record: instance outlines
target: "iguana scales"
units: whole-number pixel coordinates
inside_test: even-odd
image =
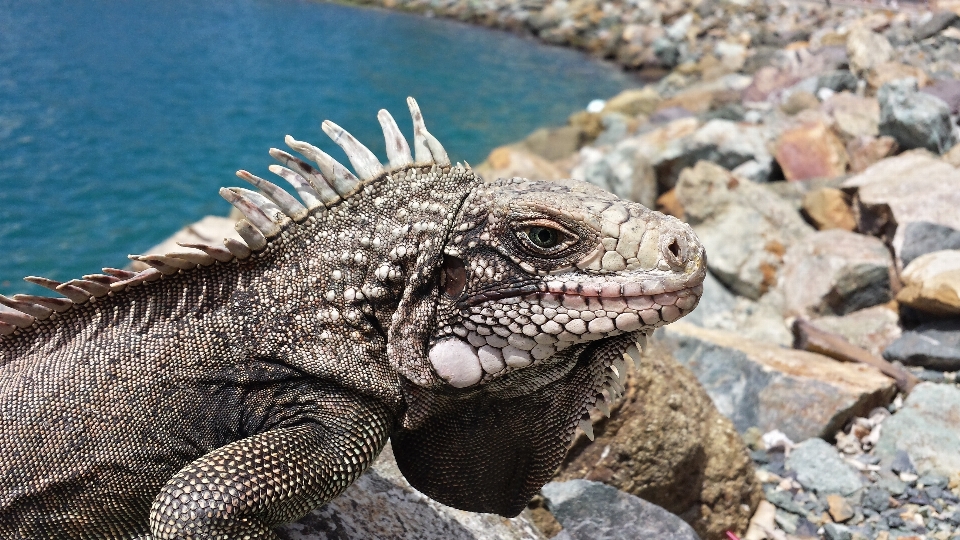
[[[296,519],[340,493],[370,465],[390,437],[399,468],[414,487],[442,503],[470,511],[516,516],[556,469],[578,426],[592,436],[588,410],[602,408],[622,391],[625,352],[637,356],[636,342],[652,329],[692,311],[701,296],[706,254],[690,228],[679,221],[575,180],[545,182],[514,178],[485,183],[467,166],[452,165],[440,143],[426,130],[416,101],[408,99],[414,127],[414,155],[390,114],[380,110],[389,164],[385,166],[351,135],[329,120],[321,128],[346,152],[355,174],[313,145],[286,137],[288,146],[315,164],[274,148],[272,172],[291,184],[299,198],[243,170],[237,174],[261,190],[222,189],[220,194],[247,216],[236,227],[244,242],[227,239],[223,245],[189,245],[185,252],[134,257],[152,267],[138,273],[114,269],[63,283],[31,276],[26,280],[56,290],[64,297],[0,296],[0,345],[0,537],[9,538],[276,538],[270,527]]]

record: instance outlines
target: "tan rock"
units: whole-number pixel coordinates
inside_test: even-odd
[[[876,163],[843,183],[842,189],[858,188],[853,200],[853,206],[858,219],[858,230],[864,233],[892,237],[891,244],[898,259],[903,244],[904,228],[909,222],[926,221],[960,230],[960,170],[945,162],[926,150],[912,150]]]
[[[755,425],[764,433],[778,428],[792,440],[801,441],[813,437],[830,438],[855,416],[866,417],[873,408],[887,405],[897,391],[894,382],[871,366],[839,362],[821,355],[746,339],[736,332],[702,329],[681,320],[655,332],[654,340],[664,340],[680,363],[692,370],[721,413],[731,419],[740,433]]]
[[[243,241],[233,227],[242,216],[231,213],[231,217],[207,216],[199,221],[185,227],[157,245],[144,252],[146,254],[163,254],[175,252],[201,252],[193,249],[181,247],[178,243],[195,243],[213,245],[222,245],[223,239],[228,238]],[[141,261],[132,261],[127,267],[135,271],[141,271],[151,267]]]
[[[603,130],[602,116],[597,113],[593,113],[583,110],[573,114],[568,119],[568,125],[572,126],[581,130],[584,134],[584,144],[596,139]]]
[[[853,517],[854,511],[851,505],[847,499],[841,495],[835,494],[827,495],[828,510],[835,523],[841,523],[846,521]]]
[[[781,70],[772,66],[765,66],[756,72],[751,83],[747,88],[743,90],[742,97],[743,101],[748,102],[762,102],[767,100],[770,96],[778,93],[799,81],[800,77],[788,71]]]
[[[558,481],[582,478],[603,482],[656,504],[678,515],[693,526],[700,537],[706,540],[726,540],[725,531],[730,530],[740,534],[745,530],[753,510],[760,501],[760,489],[743,442],[731,423],[720,415],[691,372],[678,364],[664,348],[652,343],[647,348],[639,371],[632,373],[627,382],[625,396],[615,407],[609,420],[601,418],[595,424],[596,439],[592,444],[583,437],[574,442],[557,477]]]
[[[792,116],[804,110],[814,109],[820,106],[820,102],[816,96],[809,92],[803,91],[795,91],[790,94],[786,100],[782,103],[780,107],[783,112]]]
[[[533,132],[523,141],[523,145],[532,152],[550,161],[555,161],[571,155],[583,145],[587,137],[582,127],[568,125],[557,128],[542,128]]]
[[[667,191],[657,198],[656,203],[656,210],[662,213],[673,216],[684,221],[685,217],[685,213],[683,206],[677,198],[676,193],[676,188]]]
[[[841,229],[853,232],[857,224],[850,203],[850,197],[839,189],[833,188],[819,188],[808,192],[803,198],[802,209],[806,215],[819,230],[834,229]]]
[[[887,39],[882,35],[872,31],[863,26],[857,26],[849,32],[846,44],[851,70],[857,73],[862,73],[891,59],[893,52],[893,48]]]
[[[780,165],[787,180],[801,180],[815,178],[831,178],[845,174],[848,161],[846,150],[840,138],[823,122],[814,122],[783,131],[777,141],[775,158]]]
[[[824,316],[811,320],[812,324],[820,329],[840,335],[853,344],[867,350],[876,355],[880,356],[884,349],[902,335],[902,330],[899,324],[899,315],[894,301],[887,304],[870,307],[840,316]]]
[[[742,540],[769,540],[768,531],[773,531],[776,526],[775,522],[776,508],[773,504],[766,500],[762,500],[758,506],[756,511],[750,522],[749,527]]]
[[[960,142],[959,144],[954,145],[951,149],[941,156],[942,160],[956,167],[960,167]]]
[[[912,78],[916,79],[918,83],[918,87],[924,87],[930,85],[930,78],[923,69],[906,64],[895,62],[884,62],[868,70],[866,78],[870,93],[875,93],[882,86],[888,82],[908,78]]]
[[[899,147],[895,139],[887,135],[878,137],[865,136],[852,139],[848,142],[846,146],[850,162],[850,170],[855,173],[864,171],[870,166],[888,157],[895,155]]]
[[[491,152],[486,161],[474,168],[475,172],[487,181],[491,181],[501,178],[521,177],[540,180],[553,180],[560,179],[566,176],[563,171],[549,161],[538,155],[531,152],[519,144],[496,148]]]
[[[849,92],[841,92],[832,96],[821,105],[821,110],[828,114],[833,120],[834,128],[839,135],[846,140],[864,136],[876,137],[879,132],[880,110],[879,104],[876,98],[858,96]]]
[[[656,110],[662,110],[676,107],[680,107],[694,114],[700,114],[710,110],[714,101],[714,92],[703,90],[693,90],[679,93],[660,102]]]
[[[649,115],[656,109],[662,98],[653,86],[646,86],[639,89],[631,89],[625,90],[607,101],[602,113],[618,112],[630,116],[635,116],[640,114]]]
[[[960,315],[960,250],[943,250],[922,255],[913,260],[904,270],[901,277],[904,286],[896,297],[899,302],[919,310],[940,315]]]

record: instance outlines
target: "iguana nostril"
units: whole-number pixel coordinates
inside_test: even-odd
[[[680,257],[681,249],[679,244],[677,240],[673,238],[673,241],[669,244],[668,249],[678,260]]]

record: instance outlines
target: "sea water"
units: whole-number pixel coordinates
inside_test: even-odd
[[[636,82],[613,67],[596,62],[574,51],[546,46],[514,35],[421,16],[296,0],[0,0],[0,294],[42,291],[19,280],[28,274],[66,281],[106,266],[124,267],[128,253],[141,253],[182,227],[209,214],[227,215],[230,206],[218,196],[218,187],[244,185],[232,172],[242,168],[269,179],[269,147],[282,147],[284,134],[311,141],[340,159],[343,155],[319,129],[323,118],[339,123],[385,160],[376,112],[388,107],[409,138],[411,131],[404,97],[417,97],[430,130],[445,146],[453,160],[479,163],[493,147],[520,139],[538,126],[562,124],[570,113]]]

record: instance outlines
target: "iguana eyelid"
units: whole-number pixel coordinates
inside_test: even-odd
[[[551,220],[541,218],[537,219],[527,220],[516,223],[513,229],[522,246],[536,255],[545,256],[556,256],[564,252],[580,240],[579,236],[569,230],[561,225]],[[531,227],[541,227],[551,229],[557,232],[561,236],[561,241],[555,247],[545,249],[532,243],[527,235],[528,232]]]

